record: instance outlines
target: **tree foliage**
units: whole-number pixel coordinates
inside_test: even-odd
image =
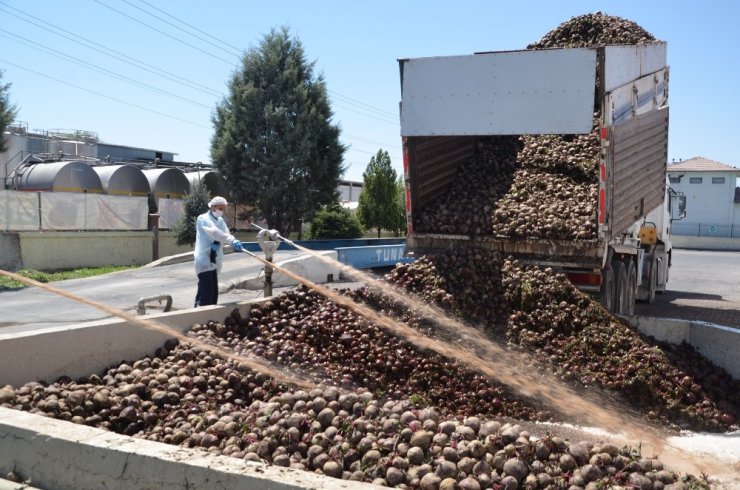
[[[361,223],[368,229],[377,228],[377,236],[381,237],[381,229],[393,230],[397,229],[398,218],[397,187],[397,174],[391,165],[391,160],[388,152],[380,149],[371,159],[363,175],[363,188],[360,194],[357,212]]]
[[[332,114],[324,78],[314,74],[314,62],[307,62],[302,44],[298,39],[290,36],[287,27],[270,31],[257,48],[250,49],[243,57],[241,66],[230,79],[228,95],[217,105],[213,120],[215,130],[211,142],[211,156],[214,166],[222,173],[235,201],[259,207],[269,225],[287,237],[301,218],[310,216],[323,205],[337,201],[337,187],[343,170],[342,161],[345,148],[339,141],[340,129],[331,122]]]
[[[172,231],[175,233],[177,245],[181,246],[186,245],[194,245],[196,237],[196,220],[199,215],[207,211],[210,198],[209,190],[202,179],[197,179],[191,184],[190,191],[184,198],[184,214],[177,223],[173,226]]]
[[[397,237],[406,231],[407,224],[406,207],[405,199],[406,199],[405,181],[404,176],[399,176],[396,185],[396,205],[394,225],[391,229],[392,229]]]
[[[323,208],[316,213],[311,223],[309,235],[310,239],[351,239],[361,237],[363,233],[363,229],[359,220],[353,213],[337,204],[333,204]]]
[[[0,153],[7,151],[7,144],[3,136],[6,130],[13,122],[17,113],[17,108],[10,103],[9,94],[10,83],[4,85],[0,82]],[[4,72],[0,69],[0,81]]]

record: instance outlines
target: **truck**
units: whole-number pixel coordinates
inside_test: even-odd
[[[636,299],[652,303],[657,293],[665,291],[671,265],[671,222],[685,216],[685,197],[671,190],[666,177],[669,123],[667,45],[662,41],[641,44],[474,53],[470,55],[399,59],[401,86],[400,117],[406,191],[407,235],[406,252],[413,256],[473,243],[565,274],[576,287],[598,297],[606,309],[618,315],[633,315]],[[480,139],[494,135],[568,135],[591,134],[598,130],[598,195],[594,208],[596,239],[551,239],[489,235],[452,234],[430,230],[416,231],[414,219],[420,211],[446,193],[459,165],[473,156]]]

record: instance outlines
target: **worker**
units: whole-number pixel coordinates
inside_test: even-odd
[[[234,251],[240,252],[244,249],[242,243],[229,233],[228,226],[222,217],[227,205],[226,199],[220,196],[216,196],[208,202],[209,210],[197,217],[196,224],[196,235],[194,257],[195,270],[198,277],[198,287],[195,299],[195,307],[216,304],[218,299],[218,273],[221,269],[223,258],[223,245],[229,243]]]

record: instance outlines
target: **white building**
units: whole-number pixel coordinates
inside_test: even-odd
[[[686,197],[686,216],[683,220],[673,222],[672,233],[676,235],[729,237],[740,237],[740,193],[736,181],[740,173],[738,168],[701,157],[695,157],[690,159],[670,164],[667,169],[671,188],[678,192],[683,192]]]
[[[364,183],[362,182],[346,180],[340,180],[338,190],[340,194],[339,200],[342,206],[353,211],[357,209],[360,194],[362,190]]]

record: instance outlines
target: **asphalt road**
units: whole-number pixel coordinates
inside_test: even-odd
[[[88,278],[54,282],[52,286],[135,315],[139,298],[170,294],[173,301],[171,310],[192,309],[197,288],[197,277],[191,260],[167,265],[149,266]],[[93,307],[35,287],[0,292],[0,335],[24,331],[51,328],[108,318],[112,315]],[[231,289],[233,285],[259,276],[264,267],[261,262],[245,253],[231,253],[225,255],[222,270],[219,276],[219,304],[236,302],[260,297],[263,292],[241,289]],[[305,254],[298,251],[279,251],[274,254],[274,262],[278,262]]]
[[[740,271],[740,252],[674,249],[672,263],[666,292],[657,295],[654,304],[637,303],[635,311],[636,315],[702,321],[736,328],[740,328],[740,282],[738,278]]]

